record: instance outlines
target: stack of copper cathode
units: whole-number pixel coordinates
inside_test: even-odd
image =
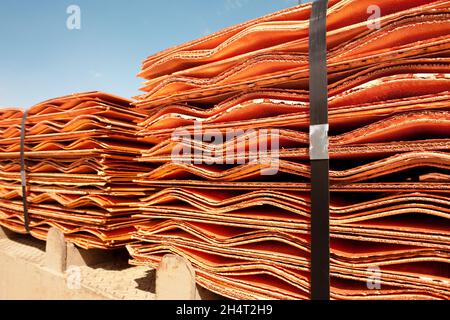
[[[133,161],[143,147],[135,138],[135,122],[143,119],[143,115],[130,110],[130,100],[96,92],[68,96],[43,102],[29,109],[25,121],[22,110],[2,110],[0,118],[1,149],[0,158],[0,225],[20,233],[26,233],[22,186],[22,181],[27,185],[25,201],[28,209],[30,234],[41,239],[46,239],[49,228],[54,227],[62,231],[68,240],[83,248],[114,248],[130,242],[134,224],[140,220],[131,216],[135,211],[133,201],[143,194],[132,183],[138,171],[144,171],[141,164]],[[20,155],[21,147],[24,152],[24,168],[22,168]],[[22,122],[24,126],[24,144],[22,148],[21,140]],[[22,169],[25,173],[24,178],[21,174]]]
[[[151,188],[141,200],[138,217],[149,221],[137,225],[136,243],[128,246],[133,264],[157,266],[164,254],[173,253],[186,257],[194,266],[199,284],[229,298],[310,299],[310,199],[308,47],[310,4],[305,4],[224,30],[207,37],[159,53],[145,60],[140,74],[146,81],[135,106],[138,111],[148,113],[148,117],[139,123],[138,139],[153,146],[142,150],[138,160],[154,168],[134,181],[140,186]],[[331,242],[331,295],[333,299],[419,299],[450,298],[450,202],[449,197],[450,139],[450,1],[412,0],[330,0],[327,18],[330,144]],[[261,157],[261,145],[265,147],[267,157]]]

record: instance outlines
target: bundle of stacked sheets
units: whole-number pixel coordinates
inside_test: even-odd
[[[140,212],[136,217],[152,220],[137,225],[136,243],[128,246],[133,264],[156,266],[165,253],[175,253],[185,257],[193,264],[199,284],[227,297],[238,299],[310,299],[310,204],[308,38],[311,4],[305,4],[221,31],[202,39],[161,52],[145,60],[140,74],[146,81],[135,105],[137,110],[149,112],[147,119],[139,123],[138,138],[152,147],[142,151],[139,160],[154,168],[135,180],[141,187],[156,188],[141,199]],[[330,0],[327,19],[330,142],[331,236],[331,295],[333,299],[450,299],[450,293],[450,153],[450,1],[414,0]],[[368,19],[375,7],[382,16]],[[263,145],[266,157],[259,157]],[[228,136],[230,129],[238,134]]]
[[[138,172],[144,172],[143,165],[133,160],[145,146],[137,141],[135,134],[135,122],[145,118],[142,114],[130,110],[129,100],[98,92],[92,92],[68,96],[47,101],[37,105],[28,110],[25,125],[24,153],[27,190],[26,198],[30,220],[29,225],[31,235],[44,240],[50,227],[55,227],[61,230],[68,240],[84,248],[113,248],[130,242],[133,226],[140,219],[131,217],[135,213],[133,201],[144,194],[131,184]],[[25,227],[20,154],[23,110],[3,109],[0,116],[0,225],[20,233],[26,233]]]

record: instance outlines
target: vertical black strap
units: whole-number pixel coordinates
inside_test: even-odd
[[[22,194],[23,207],[24,217],[24,223],[27,233],[30,233],[29,222],[28,206],[27,199],[27,182],[26,177],[25,154],[25,138],[26,130],[27,110],[25,110],[23,115],[21,127],[20,153],[21,174]]]
[[[327,69],[326,16],[328,4],[328,0],[317,0],[313,2],[310,22],[309,47],[310,79],[310,148],[311,170],[311,300],[330,300],[330,246],[329,223],[329,204],[330,200],[329,189],[329,167],[328,144],[328,112]]]

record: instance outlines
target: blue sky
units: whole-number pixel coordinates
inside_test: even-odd
[[[192,40],[234,24],[238,23],[295,5],[298,0],[70,0],[0,0],[0,106],[14,106],[27,108],[41,101],[75,92],[99,90],[127,97],[137,95],[142,79],[136,78],[142,59],[163,49]],[[69,30],[66,26],[66,21],[69,16],[66,11],[70,5],[78,5],[81,10],[81,30]]]

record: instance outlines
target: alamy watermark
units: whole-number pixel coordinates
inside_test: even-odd
[[[275,129],[250,129],[246,130],[229,128],[225,132],[217,129],[209,129],[203,130],[201,122],[195,122],[193,131],[189,131],[185,129],[178,129],[173,132],[171,140],[178,143],[172,150],[171,157],[172,163],[219,165],[230,165],[257,164],[261,166],[261,175],[276,175],[279,170],[279,130]]]
[[[66,12],[69,16],[67,18],[66,22],[66,26],[68,30],[80,30],[81,28],[81,8],[77,5],[71,5],[67,7]]]
[[[381,8],[377,5],[370,5],[367,9],[367,14],[371,15],[368,18],[367,23],[367,27],[371,30],[377,30],[381,28],[381,19],[380,21],[381,15]]]
[[[81,287],[81,268],[77,266],[69,266],[66,271],[66,284],[68,289],[71,290],[79,290]]]
[[[370,290],[380,290],[381,288],[381,270],[379,266],[371,266],[367,268],[367,272],[369,273],[367,280],[367,288]]]

